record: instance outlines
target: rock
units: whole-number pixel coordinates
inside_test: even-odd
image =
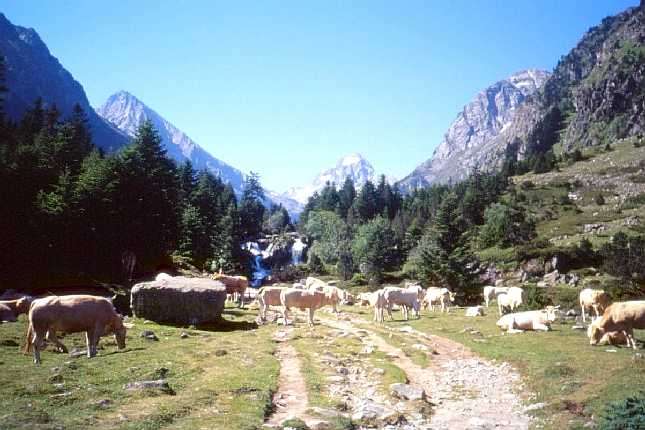
[[[100,408],[105,408],[109,407],[112,403],[113,402],[109,399],[101,399],[95,403],[96,406]]]
[[[15,347],[20,346],[20,344],[14,340],[12,339],[5,339],[1,341],[0,342],[0,346]]]
[[[336,370],[336,372],[342,375],[347,375],[349,374],[349,370],[345,367],[337,367]]]
[[[383,375],[385,374],[385,370],[381,368],[374,368],[372,372],[378,375]]]
[[[327,421],[323,420],[319,420],[313,419],[315,420],[308,420],[307,425],[307,427],[311,430],[329,430],[333,428],[331,424]]]
[[[396,383],[390,385],[391,394],[395,397],[400,399],[411,400],[426,400],[426,395],[423,389],[420,387],[402,383]]]
[[[174,393],[165,379],[161,379],[159,380],[137,381],[128,383],[124,385],[124,389],[128,391],[156,390],[166,393],[170,394]]]
[[[582,325],[574,325],[570,328],[573,330],[583,330],[583,331],[587,329],[586,326]]]
[[[327,379],[330,383],[341,384],[345,382],[346,380],[347,379],[343,376],[333,375],[332,376],[328,376]]]
[[[157,337],[153,331],[149,330],[145,330],[141,332],[140,337],[148,339],[148,340],[159,341],[158,337]]]
[[[578,316],[578,312],[574,309],[569,309],[566,313],[566,314],[564,315],[572,317],[571,316],[575,317]]]
[[[412,347],[414,349],[422,351],[428,351],[431,349],[425,345],[416,343],[418,344],[413,344]]]
[[[214,354],[215,356],[220,357],[228,354],[228,351],[223,349],[219,349],[214,352]]]
[[[375,423],[377,419],[386,414],[387,411],[384,406],[372,401],[372,400],[367,399],[360,402],[355,409],[355,411],[351,417],[352,421],[356,421],[361,422],[367,424],[371,423]]]
[[[606,349],[605,352],[614,353],[618,352],[617,351],[616,349]]]
[[[495,424],[478,417],[473,417],[468,420],[468,424],[466,428],[474,430],[479,430],[490,429],[495,428]]]
[[[69,352],[69,356],[76,358],[87,355],[87,351],[86,349],[82,349],[74,348]]]
[[[189,337],[189,334],[185,332],[181,332],[180,334],[180,338],[183,339],[185,339]]]
[[[527,412],[539,410],[544,408],[547,406],[545,402],[540,402],[538,403],[534,403],[524,408],[525,412]]]
[[[645,356],[642,354],[644,353],[634,353],[633,357],[632,355],[632,359],[633,361],[642,360]]]
[[[409,333],[413,333],[414,331],[414,329],[410,326],[404,326],[399,329],[400,332]]]
[[[189,324],[194,325],[219,321],[226,299],[226,288],[221,282],[205,278],[190,278],[179,276],[167,280],[147,282],[136,284],[131,291],[131,303],[133,314],[137,317],[159,322],[170,322],[180,324]]]
[[[372,345],[365,345],[361,351],[360,354],[364,354],[367,355],[372,354],[375,350],[374,346]]]
[[[59,383],[63,382],[63,378],[61,374],[57,373],[49,377],[49,382],[52,383]]]

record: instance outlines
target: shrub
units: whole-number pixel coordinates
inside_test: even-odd
[[[522,310],[527,310],[542,309],[546,306],[552,304],[552,303],[546,293],[546,289],[537,287],[533,285],[528,285],[530,286],[524,288],[524,302],[522,306]]]
[[[547,294],[548,300],[552,305],[561,305],[561,310],[566,312],[566,310],[574,308],[578,306],[579,300],[579,289],[570,287],[563,287],[553,287],[548,289]]]
[[[323,274],[325,273],[325,269],[323,264],[320,258],[317,254],[312,252],[309,256],[308,267],[309,271],[313,274]]]
[[[636,394],[620,401],[613,402],[607,406],[600,418],[598,428],[602,430],[635,430],[645,428],[645,391],[641,391]]]
[[[364,275],[360,273],[357,273],[352,276],[350,283],[354,286],[358,286],[367,285],[367,280]]]

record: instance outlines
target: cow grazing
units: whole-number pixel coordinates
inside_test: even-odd
[[[607,293],[602,290],[595,290],[588,288],[581,290],[579,297],[579,301],[581,309],[583,322],[586,322],[585,310],[593,309],[596,318],[601,316],[610,303],[610,299]]]
[[[308,325],[313,327],[314,323],[313,319],[315,310],[320,308],[330,303],[330,299],[325,293],[314,290],[305,290],[286,288],[281,291],[280,298],[283,316],[283,322],[285,326],[288,324],[288,312],[293,306],[302,310],[308,310]]]
[[[604,335],[611,332],[618,332],[623,334],[626,338],[628,347],[631,345],[635,350],[637,347],[633,335],[633,329],[645,329],[645,300],[639,301],[616,302],[608,306],[601,317],[592,322],[588,329],[588,335],[590,339],[590,345],[598,345]]]
[[[281,292],[284,288],[276,287],[262,287],[258,293],[257,298],[260,308],[260,313],[261,319],[265,321],[267,312],[270,306],[281,306],[280,296]]]
[[[343,290],[335,286],[329,285],[315,278],[310,278],[307,278],[308,291],[314,291],[321,292],[326,295],[328,304],[332,307],[332,311],[336,314],[340,313],[337,308],[338,304],[345,301],[347,293]],[[316,281],[312,282],[309,282],[310,279]]]
[[[393,320],[393,317],[391,312],[392,306],[396,304],[401,307],[405,320],[409,320],[409,309],[412,308],[415,314],[419,319],[420,302],[419,304],[419,295],[417,291],[398,287],[386,287],[383,294],[387,304],[387,312],[389,317]]]
[[[451,292],[446,288],[431,287],[426,291],[422,303],[425,308],[431,307],[430,308],[434,313],[434,304],[436,303],[441,306],[441,312],[449,312],[450,304],[454,303],[455,297],[455,293]]]
[[[86,332],[87,352],[88,358],[94,357],[97,352],[97,345],[101,336],[113,333],[119,349],[125,348],[125,342],[126,330],[120,317],[115,310],[110,300],[105,298],[87,295],[70,295],[68,296],[52,296],[34,300],[29,311],[29,325],[27,339],[27,345],[32,344],[35,364],[40,364],[40,352],[46,339],[57,345],[61,350],[66,352],[67,348],[57,339],[56,332],[72,333],[81,332]]]
[[[509,288],[507,287],[485,286],[483,290],[483,294],[486,307],[489,307],[490,302],[500,294],[508,292]]]
[[[557,318],[557,311],[560,306],[548,306],[543,310],[526,311],[524,312],[512,313],[505,315],[498,320],[496,324],[501,329],[510,333],[516,333],[531,330],[549,331],[551,323]]]
[[[211,276],[212,279],[222,282],[225,286],[227,295],[230,295],[233,301],[239,302],[239,307],[244,308],[244,295],[248,286],[248,279],[243,276],[235,276],[218,273]]]
[[[23,297],[16,300],[4,300],[0,301],[0,322],[13,322],[17,321],[17,317],[21,314],[28,314],[32,298],[28,297]]]

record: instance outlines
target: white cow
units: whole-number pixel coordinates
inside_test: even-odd
[[[449,312],[450,303],[454,303],[455,298],[455,294],[446,288],[430,287],[426,292],[425,296],[422,302],[425,308],[430,307],[431,311],[434,312],[434,304],[436,303],[441,306],[441,312]]]
[[[594,311],[596,318],[600,317],[604,311],[610,304],[610,299],[606,292],[602,290],[595,290],[588,288],[581,290],[579,297],[579,301],[582,313],[583,322],[586,322],[585,310],[590,308]]]
[[[466,308],[465,312],[465,316],[468,317],[473,317],[484,316],[485,314],[484,307],[482,306],[474,306]]]
[[[384,294],[384,290],[381,289],[367,294],[369,294],[368,298],[369,304],[373,307],[374,311],[373,321],[381,323],[384,322],[384,318],[383,311],[387,305],[387,301]]]
[[[489,307],[490,302],[500,294],[508,292],[509,288],[505,287],[485,286],[483,290],[484,301],[486,306]]]
[[[549,331],[551,323],[556,320],[559,306],[548,306],[543,310],[526,311],[524,312],[512,313],[505,315],[498,320],[496,324],[501,329],[510,333],[517,333],[529,330],[534,330]]]
[[[288,312],[292,307],[296,307],[302,310],[308,310],[308,325],[313,327],[314,323],[313,319],[315,310],[329,304],[328,298],[325,293],[313,290],[305,290],[289,288],[286,288],[281,291],[280,300],[282,305],[283,321],[285,327],[288,323]]]
[[[418,293],[416,291],[404,288],[394,287],[386,287],[383,294],[387,303],[387,309],[388,315],[393,321],[393,317],[391,312],[392,306],[396,304],[401,307],[405,319],[409,320],[409,309],[412,308],[418,319],[420,306]]]

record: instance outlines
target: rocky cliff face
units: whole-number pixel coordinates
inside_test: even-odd
[[[511,126],[519,106],[540,88],[549,77],[549,73],[541,70],[530,69],[515,74],[494,84],[477,94],[473,100],[463,108],[444,136],[443,140],[436,149],[431,159],[423,163],[398,184],[402,189],[407,190],[425,186],[435,182],[441,183],[463,179],[474,166],[488,164],[487,153],[483,150],[487,143]]]
[[[206,169],[219,176],[226,182],[230,183],[237,193],[241,193],[244,180],[244,176],[242,172],[215,158],[197,144],[184,133],[130,93],[121,91],[114,94],[97,110],[98,114],[129,136],[133,137],[140,124],[149,119],[158,131],[169,156],[180,163],[186,160],[190,160],[196,170]]]
[[[127,143],[127,137],[96,114],[90,105],[83,88],[50,52],[35,30],[14,25],[0,12],[0,55],[5,56],[7,85],[9,89],[5,103],[5,111],[10,119],[19,120],[27,109],[31,107],[37,98],[41,98],[46,106],[55,104],[64,117],[70,115],[75,104],[78,103],[86,112],[94,141],[96,145],[108,151],[115,150]]]

